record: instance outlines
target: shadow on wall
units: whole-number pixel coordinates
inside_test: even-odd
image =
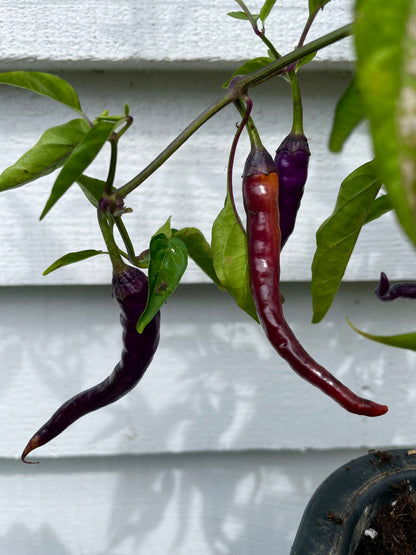
[[[253,326],[227,298],[209,288],[197,286],[180,289],[164,311],[161,349],[141,385],[121,402],[94,413],[103,423],[98,434],[95,427],[89,436],[77,434],[89,428],[87,416],[60,443],[78,447],[81,439],[88,446],[88,437],[97,445],[113,440],[111,452],[120,453],[135,451],[161,454],[128,457],[45,460],[38,466],[13,468],[12,472],[22,477],[14,492],[5,484],[4,512],[8,512],[8,522],[31,522],[27,546],[47,522],[71,554],[105,555],[154,554],[242,555],[288,553],[305,504],[313,490],[326,475],[343,462],[319,455],[282,453],[289,443],[300,449],[306,440],[322,448],[348,444],[353,429],[373,431],[373,442],[385,444],[394,438],[381,422],[360,419],[343,411],[334,403],[290,372],[262,337],[260,328]],[[52,337],[40,329],[41,342],[34,350],[39,359],[36,369],[41,372],[43,358],[47,358],[48,369],[42,375],[48,385],[66,380],[74,388],[74,377],[81,360],[86,361],[91,348],[102,341],[102,328],[87,328],[97,315],[88,313],[102,306],[103,291],[92,289],[82,320],[88,331],[78,345],[79,351],[70,351],[79,339],[69,336],[77,327],[78,308],[71,305],[73,290],[66,290],[66,301],[59,294],[65,314]],[[319,332],[320,341],[313,348],[335,362],[342,356],[347,362],[343,370],[353,388],[351,368],[357,360],[350,345],[342,346],[339,334],[328,341],[328,326]],[[290,300],[290,287],[286,288],[290,315],[299,336],[303,335],[302,321],[304,314],[296,315],[305,301]],[[367,347],[359,361],[356,379],[374,357],[376,347],[366,342]],[[114,339],[114,351],[119,353],[120,331],[116,321],[110,330],[106,319],[99,322]],[[31,553],[61,553],[49,549],[49,536],[44,534]],[[63,376],[61,366],[62,352],[69,353],[72,375]],[[96,364],[98,368],[108,368],[108,351]],[[276,449],[280,452],[246,453],[244,449]],[[307,390],[307,397],[299,397],[298,383]],[[0,536],[10,539],[11,524]],[[352,298],[349,293],[342,302],[349,307]],[[293,285],[296,295],[306,287]],[[29,498],[31,505],[19,506],[20,502]],[[304,464],[313,458],[312,470]],[[63,336],[62,342],[55,344],[53,339]],[[388,366],[384,359],[380,373]],[[329,326],[337,326],[337,316]],[[335,426],[321,424],[336,421]],[[406,424],[414,430],[414,421]],[[364,315],[367,307],[359,306]]]
[[[46,459],[37,467],[17,466],[15,461],[0,462],[0,479],[2,519],[0,530],[0,553],[22,555],[28,553],[35,555],[262,555],[288,554],[304,508],[315,488],[324,477],[347,460],[363,453],[354,451],[298,453],[300,452],[203,453],[195,454],[62,458],[58,460]]]

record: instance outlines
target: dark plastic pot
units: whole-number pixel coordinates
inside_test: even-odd
[[[394,485],[401,485],[406,479],[416,491],[416,450],[399,449],[387,451],[375,451],[351,461],[334,472],[319,486],[306,507],[290,555],[354,555],[364,532],[382,506],[395,499]]]

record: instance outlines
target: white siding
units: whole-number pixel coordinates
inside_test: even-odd
[[[333,307],[321,325],[312,327],[309,282],[317,226],[332,212],[339,184],[354,168],[372,157],[366,126],[359,127],[340,155],[329,154],[327,146],[333,110],[350,77],[351,41],[344,41],[320,53],[317,62],[300,76],[305,106],[305,126],[312,152],[309,180],[296,230],[281,256],[285,315],[308,350],[356,392],[389,405],[389,414],[375,420],[349,414],[289,370],[269,346],[259,327],[238,310],[231,298],[207,283],[206,277],[191,263],[181,287],[163,308],[161,347],[139,387],[119,402],[84,418],[32,456],[40,465],[23,465],[18,458],[29,437],[66,398],[106,377],[119,358],[121,338],[117,307],[110,295],[110,267],[105,257],[93,259],[42,277],[42,270],[68,251],[103,247],[93,210],[74,186],[41,223],[38,219],[53,182],[53,176],[0,195],[0,307],[0,347],[2,447],[0,454],[0,553],[52,555],[168,555],[256,555],[287,554],[306,503],[316,487],[335,468],[372,447],[413,446],[416,353],[377,345],[357,336],[345,322],[346,315],[359,327],[381,334],[412,330],[415,308],[407,302],[379,303],[372,293],[381,269],[393,279],[414,279],[416,267],[414,252],[390,215],[368,225],[362,234]],[[120,114],[126,101],[136,122],[121,142],[117,184],[125,182],[142,169],[199,113],[221,94],[221,85],[241,60],[265,53],[260,43],[243,31],[245,24],[223,15],[236,8],[235,2],[209,2],[198,11],[192,2],[87,1],[81,9],[71,1],[2,1],[0,8],[0,70],[25,68],[57,72],[75,86],[85,110],[93,117],[105,110]],[[135,212],[124,219],[139,251],[146,248],[150,235],[173,213],[173,226],[197,225],[209,239],[212,222],[223,205],[228,151],[238,117],[231,105],[202,128],[128,200]],[[46,128],[75,117],[68,109],[22,90],[0,87],[1,172],[35,142]],[[289,130],[291,110],[288,83],[277,79],[252,91],[256,121],[266,146],[273,152]],[[290,51],[303,24],[303,4],[286,1],[282,18],[270,18],[269,35],[282,37],[282,52]],[[330,3],[320,16],[310,39],[349,22],[352,1]],[[236,190],[248,144],[242,137],[235,168]],[[107,175],[107,151],[90,167],[100,176]]]

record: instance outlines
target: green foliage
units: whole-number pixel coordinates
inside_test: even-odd
[[[309,11],[310,15],[311,15],[315,14],[318,10],[323,8],[330,0],[309,0]]]
[[[393,209],[390,196],[388,195],[383,195],[375,199],[368,212],[364,223],[368,223],[382,216]]]
[[[220,289],[224,289],[215,271],[213,263],[213,256],[210,244],[208,242],[201,231],[193,227],[188,227],[174,232],[174,236],[182,240],[186,247],[189,255],[193,260],[212,280]]]
[[[296,72],[298,72],[301,67],[307,64],[312,61],[315,57],[317,53],[316,51],[308,55],[303,57],[299,60],[298,61],[296,65]]]
[[[89,249],[75,252],[70,252],[58,259],[47,268],[43,273],[44,277],[57,269],[67,265],[75,263],[89,258],[98,255],[103,254],[107,254],[105,251]]]
[[[229,85],[232,79],[238,75],[246,75],[261,68],[266,66],[274,61],[274,59],[269,57],[258,57],[244,63],[237,69],[233,73],[229,79],[223,84],[223,88],[227,88]]]
[[[416,351],[416,332],[413,332],[389,336],[383,336],[371,334],[358,329],[347,319],[350,326],[354,331],[363,336],[373,341],[384,344],[389,346],[407,349],[411,350]]]
[[[104,181],[94,178],[88,176],[82,173],[76,180],[81,189],[87,198],[96,209],[98,205],[98,203],[103,195],[106,183]]]
[[[239,11],[235,12],[228,12],[227,15],[235,19],[244,20],[249,20],[249,18],[246,13],[245,13],[242,11]],[[257,21],[260,16],[260,14],[251,14],[251,18],[252,17],[254,21]]]
[[[4,170],[0,177],[0,191],[3,191],[24,185],[50,173],[64,164],[74,149],[91,129],[84,119],[75,119],[63,124],[49,129],[45,131],[37,143],[28,151],[19,158],[15,164]]]
[[[9,72],[0,73],[0,84],[10,85],[29,90],[43,96],[48,97],[69,107],[82,114],[81,106],[77,94],[70,84],[61,78],[51,74],[39,72],[23,71],[13,71]]]
[[[79,177],[95,158],[117,125],[117,122],[99,120],[87,133],[71,153],[60,172],[54,184],[49,198],[41,215],[42,220],[52,207]]]
[[[260,20],[264,23],[267,18],[268,17],[276,2],[276,0],[266,0],[262,7],[260,11]]]
[[[345,141],[356,127],[364,118],[364,109],[357,86],[355,76],[344,92],[337,105],[336,109],[329,142],[329,147],[332,152],[340,152]]]
[[[168,238],[164,233],[160,233],[152,237],[150,244],[150,253],[149,276],[148,275],[149,287],[147,305],[138,322],[137,327],[138,332],[142,333],[147,324],[151,321],[170,295],[174,292],[187,266],[187,250],[182,240],[177,237]]]
[[[250,290],[250,280],[249,276],[247,243],[246,236],[236,218],[229,195],[227,195],[225,205],[214,222],[212,230],[212,240],[211,244],[213,256],[213,264],[216,274],[224,288],[232,295],[238,306],[248,314],[256,321],[258,321],[256,311]]]
[[[366,114],[369,120],[378,169],[402,227],[416,246],[416,146],[414,140],[414,131],[416,124],[416,113],[414,109],[416,98],[416,80],[414,73],[416,42],[413,31],[416,5],[408,0],[396,0],[392,3],[381,0],[358,0],[356,4],[355,39],[357,55],[357,79]]]
[[[321,321],[329,309],[341,281],[362,227],[366,221],[367,215],[381,186],[380,180],[373,161],[365,164],[354,171],[344,180],[341,186],[333,213],[320,227],[316,234],[317,246],[312,265],[312,280],[311,287],[313,310],[313,324]]]

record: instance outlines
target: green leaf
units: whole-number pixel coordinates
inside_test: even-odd
[[[84,193],[87,198],[95,208],[100,200],[103,194],[106,185],[105,181],[90,177],[82,173],[76,180],[81,189]]]
[[[141,334],[145,327],[154,317],[160,308],[166,301],[169,296],[174,292],[187,266],[187,252],[186,247],[182,241],[177,237],[167,238],[165,234],[161,233],[151,239],[150,245],[149,286],[147,305],[138,322],[137,327],[138,332]]]
[[[320,322],[329,309],[341,281],[362,227],[366,221],[367,215],[381,186],[374,162],[371,161],[358,168],[353,172],[342,182],[334,210],[332,214],[319,228],[316,234],[317,246],[312,265],[312,279],[311,288],[313,308],[313,323]]]
[[[353,325],[347,317],[347,322],[354,331],[363,336],[367,338],[376,342],[384,344],[389,346],[407,349],[411,350],[416,351],[416,332],[413,332],[389,336],[374,335],[360,330]]]
[[[49,198],[41,215],[40,219],[43,218],[57,201],[79,177],[95,158],[117,125],[117,122],[108,122],[100,119],[89,131],[75,148],[61,170],[54,184]]]
[[[49,129],[45,131],[37,143],[28,151],[19,158],[15,164],[4,170],[0,177],[0,192],[24,185],[41,177],[50,174],[57,168],[62,166],[76,146],[88,132],[90,128],[84,119],[75,119],[63,124]]]
[[[105,251],[88,249],[76,252],[67,253],[67,254],[58,259],[47,268],[43,273],[44,276],[52,272],[61,267],[81,261],[97,255],[103,254],[107,254]]]
[[[247,242],[246,236],[236,219],[229,195],[227,195],[225,205],[214,222],[212,230],[212,243],[213,265],[216,273],[219,279],[222,284],[234,298],[238,306],[258,322],[258,318],[250,290],[250,280],[249,276]]]
[[[389,195],[383,195],[375,199],[368,212],[364,223],[366,224],[382,216],[393,209],[391,199]]]
[[[414,108],[416,100],[416,78],[414,69],[416,61],[416,40],[414,30],[414,25],[416,14],[416,4],[407,0],[396,0],[392,2],[385,2],[381,0],[357,0],[354,32],[357,55],[357,79],[366,114],[369,119],[375,154],[381,177],[389,194],[401,226],[416,246],[416,146],[415,142],[416,112]]]
[[[331,0],[309,0],[309,14],[312,15],[317,11],[325,6]]]
[[[212,280],[220,289],[224,289],[215,271],[213,264],[213,257],[210,245],[200,230],[193,227],[188,227],[175,231],[174,236],[180,238],[186,246],[189,255],[194,261]]]
[[[298,72],[301,67],[312,61],[315,57],[317,53],[317,51],[315,51],[310,54],[303,57],[299,59],[296,65],[296,70],[294,71]]]
[[[355,77],[354,77],[343,94],[338,103],[335,112],[329,143],[329,149],[333,152],[340,152],[345,141],[355,128],[364,118],[364,109],[357,86]]]
[[[170,239],[172,235],[171,222],[171,215],[166,221],[153,235],[154,236],[155,236],[162,233],[163,234],[169,239]]]
[[[48,97],[65,105],[73,109],[78,112],[82,113],[81,106],[77,94],[70,84],[61,78],[48,73],[25,71],[13,71],[9,72],[0,73],[0,84],[5,84],[29,90],[43,96]]]
[[[276,0],[265,0],[265,1],[260,11],[260,20],[264,23],[267,17],[268,17],[276,2]]]
[[[227,88],[233,78],[238,75],[246,75],[252,72],[268,65],[274,61],[272,58],[266,57],[259,57],[248,61],[243,64],[236,70],[234,72],[228,80],[223,84],[223,88]]]
[[[249,20],[248,16],[242,11],[239,11],[235,12],[228,12],[227,15],[235,19],[244,20]],[[259,19],[260,15],[258,14],[251,14],[252,17],[254,21],[257,21]]]

